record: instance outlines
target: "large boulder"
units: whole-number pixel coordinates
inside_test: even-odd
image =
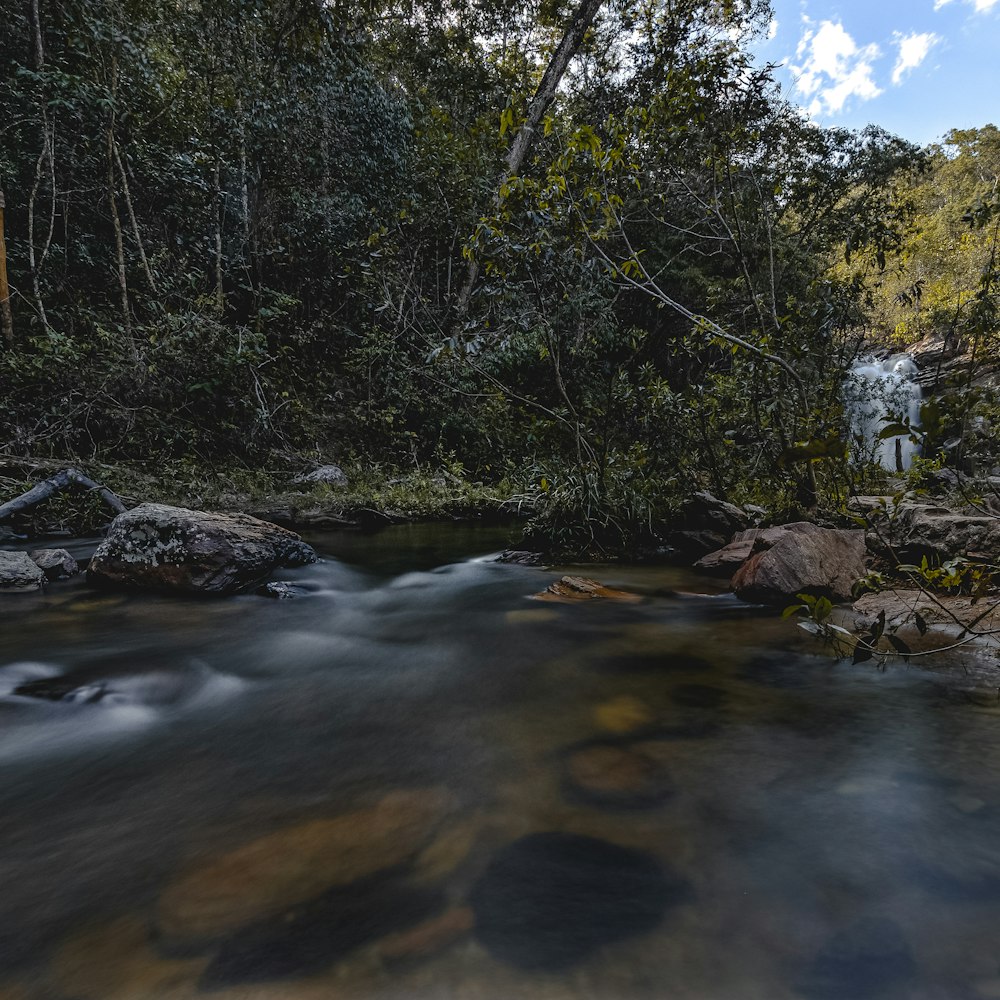
[[[903,562],[919,562],[922,556],[942,561],[958,556],[989,563],[1000,562],[1000,517],[977,513],[969,514],[952,510],[942,506],[904,501],[894,508],[890,506],[885,513],[869,514],[870,529],[867,536],[869,548],[877,554],[896,557]]]
[[[761,532],[754,541],[752,552],[733,577],[732,588],[741,599],[754,602],[781,604],[801,593],[825,596],[837,601],[850,599],[853,584],[865,573],[865,534],[863,530],[844,530],[824,528],[808,522],[797,522]]]
[[[0,592],[26,592],[40,589],[45,583],[45,574],[31,559],[26,552],[0,550]]]
[[[316,560],[314,551],[293,532],[244,514],[209,513],[147,502],[116,517],[89,564],[88,579],[97,583],[215,595],[233,594],[251,588],[278,567],[300,566]]]

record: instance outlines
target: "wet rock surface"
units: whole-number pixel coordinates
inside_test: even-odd
[[[545,559],[543,553],[533,551],[512,549],[508,549],[503,552],[497,557],[496,562],[503,564],[518,565],[536,567],[540,567],[545,565]]]
[[[215,514],[156,504],[143,504],[115,518],[104,541],[99,545],[89,565],[88,580],[95,583],[189,593],[224,595],[240,592],[256,584],[280,566],[300,566],[315,560],[315,552],[291,531],[244,514]]]
[[[28,556],[44,573],[47,579],[51,581],[71,578],[79,573],[79,566],[75,558],[66,549],[40,549],[31,551]]]
[[[599,948],[650,931],[660,923],[669,906],[685,896],[682,884],[669,878],[653,856],[590,837],[560,833],[538,833],[521,838],[499,852],[472,891],[471,904],[475,914],[477,938],[497,959],[523,969],[558,971],[580,963]]]
[[[274,832],[236,848],[207,863],[193,867],[164,891],[157,908],[157,926],[162,939],[180,948],[219,937],[287,911],[329,890],[396,867],[414,857],[425,845],[454,804],[447,792],[434,788],[391,792],[370,808],[325,819],[315,819]]]
[[[44,573],[31,559],[27,553],[0,550],[0,593],[18,593],[39,590],[44,585],[46,578]]]
[[[326,968],[357,949],[384,936],[427,920],[444,909],[445,899],[439,891],[403,887],[390,878],[375,877],[367,881],[331,890],[312,902],[245,929],[224,942],[205,971],[200,984],[204,990],[213,990],[232,985],[306,976]]]
[[[284,581],[271,581],[259,587],[256,592],[260,596],[278,600],[290,600],[308,595],[306,588]]]
[[[629,602],[636,602],[642,599],[639,595],[609,587],[593,579],[568,575],[551,584],[545,591],[533,596],[537,600],[563,602],[567,603],[600,599]]]
[[[595,741],[572,749],[564,758],[563,784],[567,793],[571,798],[604,808],[623,809],[641,809],[655,807],[667,799],[673,790],[668,773],[658,761],[626,743]]]

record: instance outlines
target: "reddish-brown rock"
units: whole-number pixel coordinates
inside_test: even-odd
[[[635,594],[608,587],[595,580],[574,576],[565,576],[553,583],[545,591],[533,596],[538,600],[566,602],[585,601],[595,599],[606,599],[622,601],[640,601],[641,597]]]
[[[802,593],[826,596],[837,601],[850,599],[853,584],[865,573],[865,533],[861,530],[827,529],[808,522],[795,523],[762,531],[754,541],[752,552],[733,577],[732,588],[741,599],[756,602],[782,604]]]

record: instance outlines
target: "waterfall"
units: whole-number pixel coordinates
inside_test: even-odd
[[[912,358],[905,354],[897,354],[882,360],[870,358],[855,362],[845,383],[845,402],[850,422],[853,458],[857,462],[876,461],[889,471],[907,470],[919,446],[905,434],[879,441],[878,435],[886,424],[904,418],[912,426],[918,426],[921,401],[921,389],[915,380],[918,370]]]

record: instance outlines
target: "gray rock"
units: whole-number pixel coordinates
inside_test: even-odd
[[[545,560],[543,554],[539,552],[524,550],[509,549],[504,551],[497,557],[496,562],[504,564],[518,565],[536,567],[540,567],[545,565]]]
[[[322,484],[339,487],[346,487],[349,483],[348,477],[339,466],[331,464],[322,466],[308,473],[297,476],[293,481],[296,485],[309,485]]]
[[[783,604],[801,592],[825,596],[841,602],[850,598],[853,585],[865,572],[865,533],[861,530],[843,530],[823,528],[808,522],[797,522],[761,531],[754,541],[752,552],[733,577],[732,588],[740,599],[756,602]]]
[[[71,554],[66,549],[41,549],[30,551],[29,557],[44,573],[48,580],[57,580],[69,578],[79,573],[79,566]]]
[[[1000,562],[1000,517],[983,514],[968,514],[954,511],[942,506],[909,502],[903,502],[886,514],[875,518],[867,534],[868,546],[874,553],[906,562],[918,562],[924,555],[933,560],[946,560],[958,556],[989,563]]]
[[[717,533],[729,538],[736,532],[745,530],[750,526],[752,518],[745,511],[732,504],[717,498],[705,490],[693,494],[686,504],[682,512],[683,528],[689,531],[707,531]]]
[[[730,543],[704,556],[695,562],[694,567],[706,572],[731,574],[749,558],[757,538],[761,533],[761,529],[751,528],[736,534]],[[781,529],[765,529],[773,531]]]
[[[303,588],[291,583],[283,581],[273,581],[265,584],[258,588],[256,592],[259,596],[280,600],[294,599],[306,595],[308,592]]]
[[[45,574],[30,558],[27,553],[2,550],[0,554],[0,592],[10,593],[17,592],[26,592],[38,590],[45,584]]]
[[[88,571],[88,579],[97,583],[161,590],[218,595],[237,593],[257,585],[277,567],[299,566],[316,560],[314,551],[291,531],[244,514],[223,514],[202,512],[158,504],[143,504],[114,518],[107,536],[93,555]]]

